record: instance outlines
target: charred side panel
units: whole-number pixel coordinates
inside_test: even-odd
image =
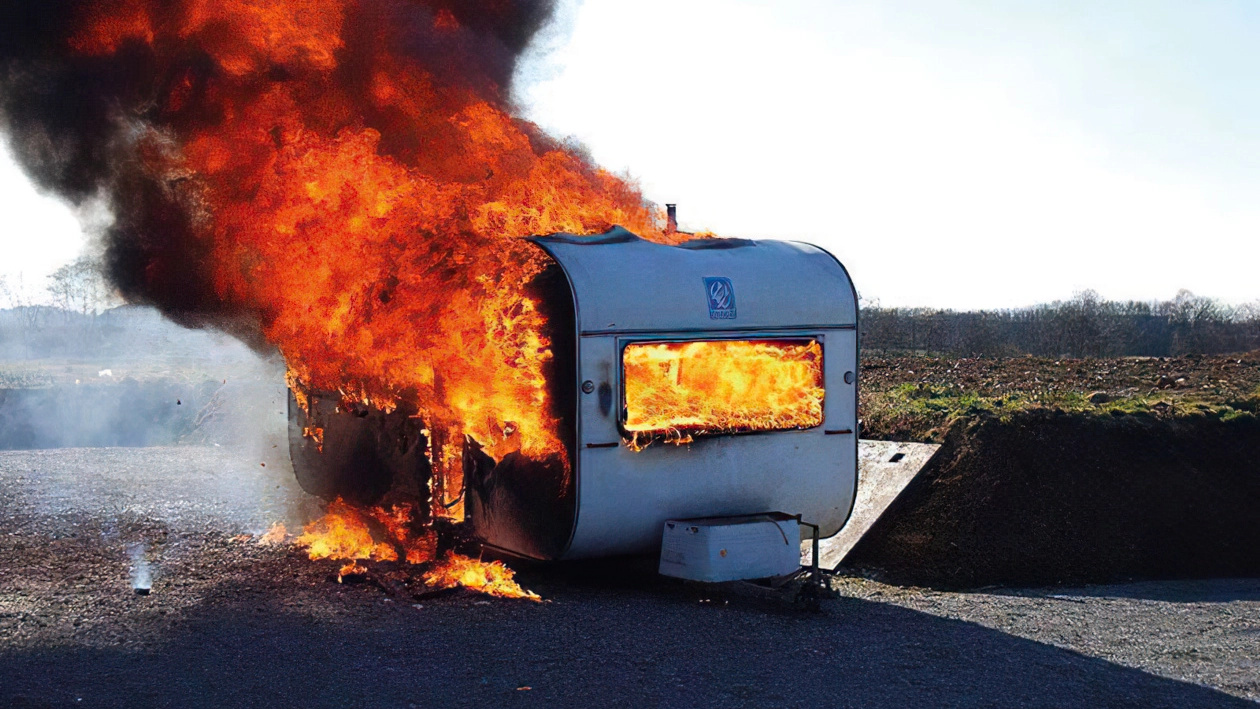
[[[569,543],[575,523],[576,493],[574,466],[576,459],[576,330],[574,306],[570,286],[560,267],[553,263],[531,284],[530,295],[548,319],[548,336],[552,344],[553,357],[546,371],[553,417],[560,421],[560,434],[566,445],[568,461],[553,457],[538,461],[514,452],[495,462],[476,441],[466,438],[463,459],[467,509],[478,537],[488,544],[532,558],[555,559],[562,555]]]
[[[339,496],[361,504],[375,504],[387,495],[422,501],[419,509],[428,510],[430,468],[425,453],[427,441],[422,432],[423,423],[400,409],[389,414],[361,405],[341,405],[339,395],[314,392],[310,393],[310,411],[303,409],[289,392],[289,447],[295,473],[301,487],[309,493],[329,500]]]
[[[556,559],[562,554],[572,532],[574,505],[570,472],[558,456],[539,461],[512,452],[497,463],[482,451],[477,442],[467,439],[464,454],[465,480],[469,487],[469,515],[473,522],[476,534],[484,542],[520,555],[540,559]]]

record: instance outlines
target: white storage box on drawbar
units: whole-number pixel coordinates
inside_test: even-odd
[[[659,570],[662,575],[697,581],[714,582],[767,578],[791,574],[800,569],[800,527],[796,517],[780,513],[769,513],[730,517],[718,517],[665,521]]]

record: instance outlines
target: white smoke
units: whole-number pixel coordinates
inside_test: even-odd
[[[149,563],[146,557],[147,546],[143,541],[127,545],[127,550],[131,563],[130,570],[132,577],[132,587],[138,594],[147,595],[152,587],[152,576]]]

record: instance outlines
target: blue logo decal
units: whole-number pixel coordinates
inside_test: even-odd
[[[704,282],[708,300],[710,318],[717,320],[732,320],[736,318],[736,310],[734,289],[730,279],[723,277],[705,277]]]

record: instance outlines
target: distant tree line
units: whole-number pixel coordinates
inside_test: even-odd
[[[42,289],[25,281],[23,277],[0,277],[0,359],[42,358],[46,356],[88,353],[103,346],[108,341],[117,340],[111,346],[128,346],[125,336],[121,335],[131,311],[110,312],[122,302],[107,282],[100,261],[90,256],[81,256],[50,273]]]
[[[47,304],[68,315],[94,316],[122,303],[106,281],[100,260],[86,255],[60,267],[48,276],[48,282],[44,289],[47,297],[42,299],[36,290],[25,283],[20,276],[11,280],[0,274],[0,306],[14,309],[35,308]]]
[[[1260,302],[1236,307],[1182,290],[1172,300],[1159,302],[1109,301],[1088,290],[1069,300],[1019,309],[967,312],[918,308],[884,308],[875,303],[864,303],[861,315],[861,338],[863,350],[890,352],[923,351],[953,355],[1031,355],[1060,357],[1171,356],[1190,354],[1220,354],[1260,350]]]

